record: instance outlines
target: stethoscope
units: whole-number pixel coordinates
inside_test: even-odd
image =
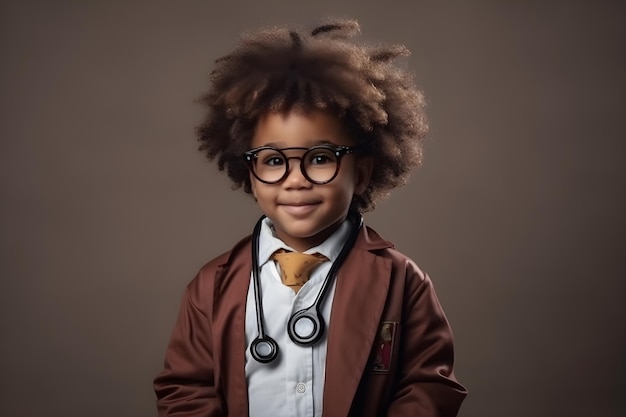
[[[337,271],[344,261],[355,242],[363,222],[362,216],[357,213],[350,212],[348,218],[351,227],[350,234],[343,246],[337,258],[333,263],[323,282],[320,290],[312,305],[296,312],[289,319],[287,329],[288,334],[291,340],[298,345],[307,346],[313,345],[322,337],[325,326],[320,307],[333,280],[336,275]],[[263,310],[260,289],[258,257],[259,247],[259,236],[264,216],[262,216],[255,226],[252,237],[252,262],[253,284],[256,310],[258,335],[252,342],[250,346],[251,356],[260,363],[269,363],[277,358],[279,350],[277,342],[265,333],[263,319]]]

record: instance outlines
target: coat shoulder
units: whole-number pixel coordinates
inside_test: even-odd
[[[406,277],[422,282],[427,279],[427,275],[422,270],[410,257],[398,250],[392,242],[385,239],[372,228],[368,227],[363,231],[365,236],[362,240],[365,248],[375,255],[387,259],[391,262],[394,275],[403,273]]]
[[[239,259],[244,251],[248,248],[251,240],[251,236],[247,236],[242,239],[231,249],[217,256],[202,266],[195,277],[187,286],[187,290],[191,298],[199,301],[207,298],[202,296],[212,293],[215,287],[216,278],[224,270]]]

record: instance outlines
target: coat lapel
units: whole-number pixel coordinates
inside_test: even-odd
[[[245,374],[245,313],[247,292],[250,280],[251,266],[251,247],[249,239],[245,239],[232,250],[229,260],[224,264],[216,277],[214,299],[214,338],[216,349],[215,355],[218,359],[221,372],[216,376],[223,386],[229,416],[248,417],[248,395]]]
[[[344,417],[348,415],[360,381],[364,373],[377,332],[379,323],[385,304],[391,276],[391,260],[377,256],[370,251],[392,247],[391,243],[383,240],[374,232],[364,227],[353,249],[338,273],[329,329],[324,394],[324,417]]]

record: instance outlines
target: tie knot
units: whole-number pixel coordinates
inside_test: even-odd
[[[278,250],[271,256],[280,266],[281,277],[283,284],[290,287],[297,293],[302,286],[308,281],[313,270],[320,264],[329,259],[320,253],[308,254],[297,252],[287,252],[283,250]]]

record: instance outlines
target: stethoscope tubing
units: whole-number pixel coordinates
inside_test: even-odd
[[[348,219],[351,223],[351,231],[337,258],[333,263],[323,282],[314,302],[308,307],[295,312],[289,319],[287,331],[290,338],[294,343],[305,346],[314,345],[322,336],[325,329],[324,321],[320,310],[320,306],[324,299],[332,281],[354,245],[364,220],[359,213],[349,213]],[[251,343],[250,352],[254,359],[262,363],[269,363],[277,358],[279,351],[278,345],[274,339],[265,334],[263,318],[263,310],[259,275],[260,271],[258,263],[259,239],[260,230],[265,216],[261,216],[254,228],[252,239],[252,264],[253,284],[257,321],[258,337]],[[304,320],[309,320],[311,327],[311,331],[305,335],[298,334],[297,325]]]

